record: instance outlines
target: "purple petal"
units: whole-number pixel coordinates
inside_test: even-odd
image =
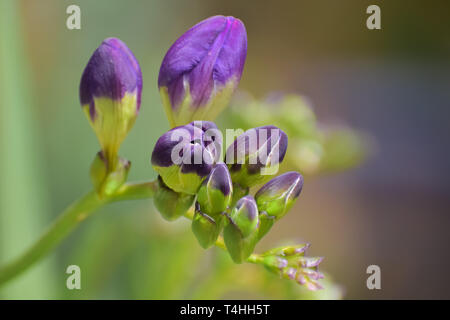
[[[214,16],[199,23],[186,32],[173,44],[164,57],[160,70],[158,81],[158,87],[167,87],[172,106],[175,110],[185,96],[184,87],[184,81],[188,81],[191,95],[193,100],[193,105],[198,107],[208,102],[214,89],[220,85],[224,85],[234,77],[239,82],[244,66],[247,49],[247,39],[245,27],[241,21],[233,17]]]
[[[95,51],[91,57],[84,71],[81,79],[79,91],[81,105],[89,104],[91,107],[91,118],[95,110],[93,110],[94,97],[107,97],[115,100],[119,100],[123,97],[125,93],[134,93],[137,89],[137,109],[139,110],[141,101],[142,83],[142,75],[139,63],[129,48],[120,40],[116,38],[109,38],[104,40],[100,46]]]

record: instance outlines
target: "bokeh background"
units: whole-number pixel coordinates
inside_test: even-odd
[[[90,189],[88,173],[90,163],[98,149],[98,143],[79,106],[78,86],[82,71],[91,54],[104,38],[114,36],[126,42],[140,62],[144,78],[142,111],[133,129],[124,143],[120,153],[133,162],[129,180],[153,179],[156,175],[149,163],[152,148],[158,136],[168,129],[157,88],[157,76],[162,58],[173,41],[192,25],[209,16],[219,14],[236,16],[244,21],[248,34],[248,56],[240,88],[259,100],[271,92],[296,93],[308,97],[320,123],[345,125],[365,133],[370,150],[364,162],[352,170],[308,176],[300,199],[291,213],[278,224],[256,250],[265,250],[285,240],[304,240],[313,244],[309,254],[326,257],[321,267],[333,281],[325,293],[310,297],[361,299],[413,299],[450,298],[450,231],[450,177],[449,172],[450,96],[450,4],[446,1],[308,1],[174,0],[130,1],[108,0],[86,1],[3,1],[0,5],[0,262],[5,262],[30,245],[66,205]],[[150,200],[112,204],[90,218],[44,261],[0,290],[0,298],[134,299],[157,298],[307,298],[306,294],[278,288],[279,279],[255,282],[262,268],[251,265],[233,266],[215,250],[202,251],[190,231],[187,221],[168,223],[159,218]],[[67,291],[65,269],[72,264],[80,265],[82,272],[82,290]],[[382,30],[369,31],[366,27],[366,7],[377,3],[381,8]],[[81,6],[81,30],[68,30],[66,9],[71,3]],[[366,269],[371,263],[381,267],[381,290],[368,290]]]

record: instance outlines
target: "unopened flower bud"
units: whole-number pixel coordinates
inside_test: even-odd
[[[212,139],[217,128],[213,122],[197,121],[187,125],[174,128],[162,135],[157,141],[152,153],[151,162],[153,167],[159,174],[167,186],[177,192],[181,192],[191,194],[196,194],[202,182],[210,173],[220,155],[221,149],[221,143],[220,139]]]
[[[197,201],[200,205],[201,211],[213,217],[226,211],[230,202],[232,193],[232,181],[226,165],[221,162],[214,167],[207,178],[203,182],[197,194]]]
[[[284,158],[287,149],[288,139],[286,134],[281,130],[274,126],[262,126],[264,127],[253,128],[248,130],[238,137],[228,148],[226,154],[226,162],[229,168],[233,182],[238,184],[245,188],[266,182],[272,176],[278,172],[279,166]]]
[[[227,248],[233,261],[237,263],[241,263],[252,253],[257,241],[259,219],[258,218],[258,210],[254,199],[251,195],[241,198],[233,209],[229,217],[229,224],[224,229],[224,241]]]
[[[267,269],[281,276],[286,279],[294,280],[301,285],[305,285],[309,290],[317,290],[322,288],[321,284],[317,281],[325,277],[322,273],[318,271],[318,267],[324,258],[320,257],[304,257],[305,251],[309,248],[310,244],[299,244],[301,245],[287,246],[272,249],[262,254],[262,262]]]
[[[122,143],[135,121],[140,108],[142,87],[142,75],[138,62],[128,47],[121,40],[114,38],[108,38],[97,48],[91,57],[83,73],[79,88],[80,102],[85,113],[99,140],[105,158],[108,162],[110,169],[114,169],[117,162],[117,153]]]
[[[284,216],[292,206],[300,195],[303,185],[303,179],[302,175],[296,172],[287,172],[271,180],[262,187],[259,190],[254,196],[260,212],[266,212],[269,217],[274,217],[278,220]]]
[[[157,209],[160,213],[163,218],[169,221],[174,220],[184,215],[189,209],[192,205],[194,201],[195,196],[183,193],[178,193],[167,187],[159,175],[158,180],[158,186],[156,192],[154,196],[154,204]]]
[[[245,28],[242,22],[234,17],[213,16],[195,25],[180,37],[170,48],[163,59],[158,78],[158,85],[167,115],[172,126],[183,125],[191,121],[200,119],[205,120],[213,120],[227,105],[241,78],[245,61],[247,49],[247,37]]]
[[[194,217],[192,223],[192,230],[198,241],[201,246],[205,249],[211,247],[216,241],[219,235],[223,228],[223,224],[224,218],[221,214],[217,214],[213,217],[201,211],[199,203],[197,201]]]

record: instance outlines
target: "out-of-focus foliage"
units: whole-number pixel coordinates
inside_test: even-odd
[[[286,165],[290,169],[298,170],[302,173],[307,175],[336,172],[346,170],[359,165],[365,158],[369,150],[367,138],[362,133],[344,126],[327,126],[318,122],[310,104],[304,97],[293,94],[282,96],[272,96],[260,101],[256,100],[245,94],[241,94],[235,100],[230,109],[226,114],[225,127],[230,128],[241,128],[245,130],[249,128],[265,125],[269,123],[278,127],[286,132],[289,138],[289,146],[285,161]]]

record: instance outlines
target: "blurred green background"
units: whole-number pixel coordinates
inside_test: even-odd
[[[375,1],[381,6],[382,30],[370,31],[365,27],[366,9],[374,1],[206,1],[125,1],[113,0],[83,1],[15,1],[1,0],[0,9],[0,262],[8,261],[30,245],[68,204],[91,188],[88,173],[91,161],[100,147],[81,110],[78,99],[78,86],[82,71],[92,53],[104,38],[114,36],[124,41],[139,59],[144,79],[141,114],[119,153],[133,162],[129,180],[149,180],[157,176],[148,163],[155,140],[169,127],[157,91],[157,76],[162,58],[173,41],[192,25],[213,14],[234,15],[245,22],[249,39],[247,61],[240,88],[260,102],[271,92],[303,94],[309,100],[319,121],[329,127],[349,126],[363,132],[369,156],[367,162],[356,169],[336,174],[306,174],[305,188],[293,211],[277,225],[258,247],[258,252],[288,240],[312,242],[311,255],[325,256],[322,268],[337,285],[324,283],[327,289],[313,295],[252,265],[233,266],[228,258],[216,249],[205,251],[196,243],[187,221],[167,223],[155,212],[151,201],[118,203],[103,209],[87,221],[44,261],[0,290],[0,298],[134,299],[171,298],[374,298],[450,298],[449,277],[445,271],[450,267],[448,198],[450,153],[447,149],[450,132],[450,26],[448,1],[434,1],[432,5],[422,1]],[[382,291],[366,289],[366,267],[372,264],[380,265],[382,273]],[[81,266],[82,290],[67,290],[65,269],[72,264]],[[81,7],[81,30],[68,30],[66,9],[72,3]],[[236,109],[231,109],[219,119],[223,126],[235,123]]]

